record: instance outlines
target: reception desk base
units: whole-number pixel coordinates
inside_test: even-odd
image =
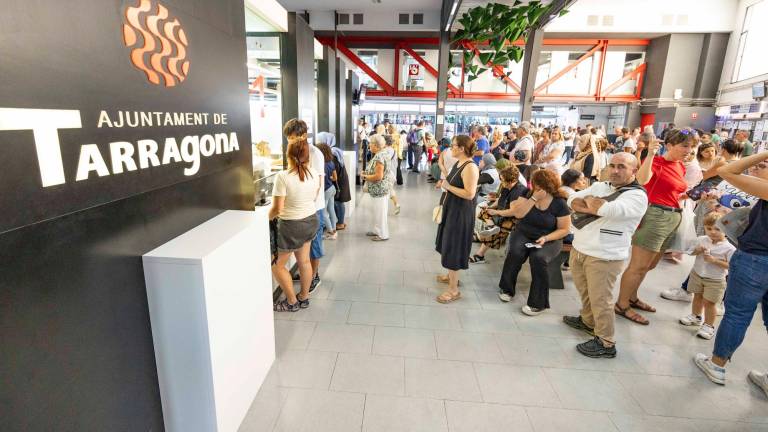
[[[167,432],[236,432],[256,395],[275,358],[268,222],[266,208],[255,211],[227,211],[150,252],[143,257],[147,293],[165,426]]]

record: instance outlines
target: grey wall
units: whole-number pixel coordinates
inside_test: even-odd
[[[675,89],[683,89],[683,98],[689,98],[693,97],[700,56],[701,57],[704,35],[700,34],[672,34],[666,59],[660,97],[663,98],[669,98],[673,97]]]
[[[647,68],[642,91],[642,98],[656,98],[660,97],[664,77],[665,69],[667,65],[667,55],[669,48],[671,35],[666,36],[655,38],[651,40],[646,52],[646,56]]]
[[[336,59],[336,85],[337,91],[335,104],[336,103],[335,109],[337,113],[336,121],[337,139],[338,145],[342,148],[347,149],[351,149],[351,143],[346,139],[349,127],[348,111],[344,107],[351,102],[352,95],[349,91],[347,84],[347,69],[345,63],[340,59]]]
[[[730,34],[705,34],[703,42],[702,53],[699,60],[698,71],[693,98],[715,98],[717,93],[724,65],[726,49],[730,38]]]
[[[337,95],[336,76],[336,60],[334,51],[329,47],[325,46],[323,50],[323,59],[318,62],[318,75],[317,79],[318,97],[318,131],[327,131],[337,135],[337,126],[336,99]]]
[[[288,32],[281,34],[282,115],[284,122],[292,118],[301,118],[309,123],[313,123],[315,107],[314,44],[314,32],[299,14],[288,13]],[[311,137],[317,131],[313,128],[309,132]]]

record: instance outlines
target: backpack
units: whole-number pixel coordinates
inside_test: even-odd
[[[602,217],[600,216],[591,214],[576,212],[572,212],[571,217],[572,225],[577,229],[581,229],[590,223]],[[614,193],[607,196],[601,197],[604,201],[611,202],[618,198],[622,193],[633,190],[639,190],[646,192],[644,187],[636,181],[617,189]]]

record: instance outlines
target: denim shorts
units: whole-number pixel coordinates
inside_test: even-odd
[[[324,222],[324,210],[321,209],[316,212],[316,216],[318,220],[318,228],[313,239],[312,240],[310,252],[310,259],[318,259],[324,256],[323,242]]]

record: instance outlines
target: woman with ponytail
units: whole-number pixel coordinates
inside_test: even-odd
[[[310,244],[318,229],[318,220],[316,214],[316,199],[321,190],[320,175],[310,165],[310,151],[307,139],[307,127],[304,121],[292,118],[285,124],[283,132],[288,141],[286,156],[288,161],[288,169],[278,173],[275,179],[273,191],[273,201],[269,216],[270,220],[277,218],[278,225],[277,234],[277,243],[278,255],[276,263],[272,267],[272,274],[281,287],[286,299],[274,303],[274,311],[279,312],[294,312],[309,306],[309,290],[313,275],[310,259]],[[301,290],[298,294],[294,291],[292,279],[286,265],[291,253],[295,256],[300,275]]]

